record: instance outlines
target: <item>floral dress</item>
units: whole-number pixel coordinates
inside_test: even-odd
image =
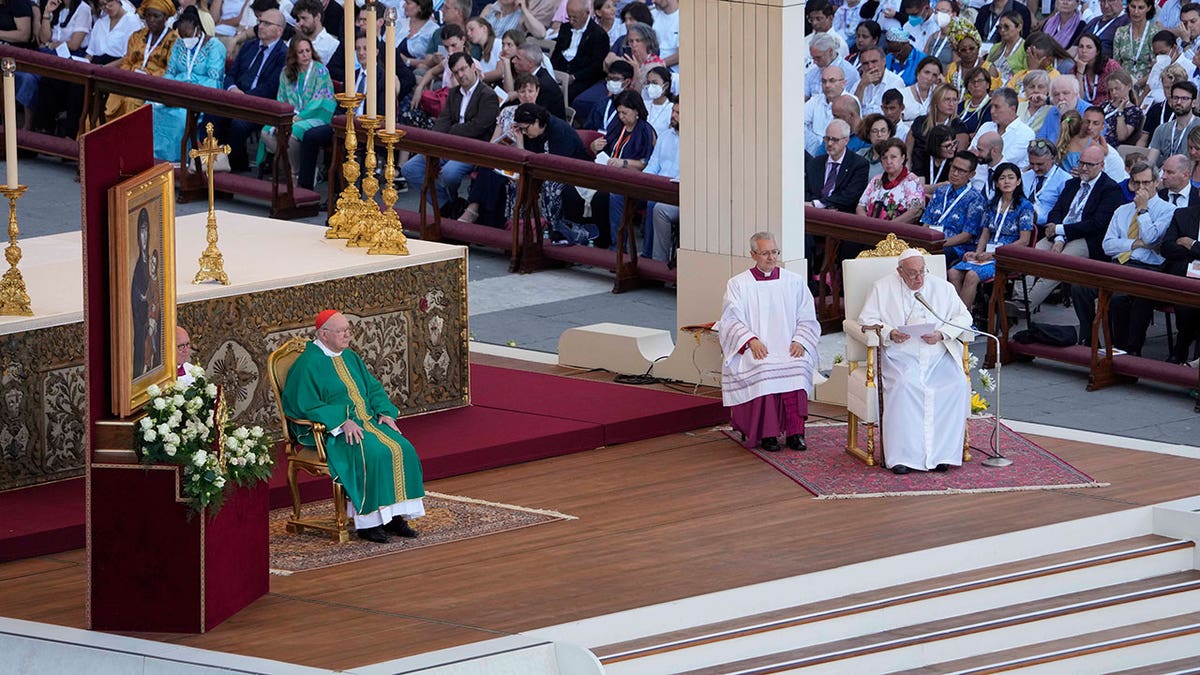
[[[1114,147],[1120,146],[1124,143],[1135,143],[1141,129],[1144,118],[1141,108],[1130,101],[1124,106],[1123,111],[1126,124],[1134,130],[1129,138],[1120,141],[1117,136],[1117,109],[1110,101],[1104,105],[1105,114],[1104,135],[1108,144]]]
[[[1015,208],[1000,212],[996,210],[997,206],[990,206],[983,219],[983,229],[991,235],[986,249],[989,253],[999,246],[1013,243],[1019,240],[1021,231],[1033,231],[1036,219],[1036,212],[1032,203],[1027,199],[1023,199]],[[982,282],[990,281],[995,276],[995,261],[991,260],[983,263],[962,261],[954,265],[953,269],[964,271],[974,271]]]
[[[924,205],[924,190],[918,177],[904,168],[894,181],[888,179],[886,172],[871,178],[858,204],[865,209],[868,216],[885,220],[894,220],[905,213],[914,203]]]
[[[1132,25],[1128,24],[1118,27],[1115,33],[1112,57],[1124,67],[1136,82],[1140,79],[1147,76],[1153,64],[1154,54],[1150,44],[1154,35],[1164,28],[1155,21],[1149,21],[1145,27],[1140,40],[1134,40],[1132,33]]]

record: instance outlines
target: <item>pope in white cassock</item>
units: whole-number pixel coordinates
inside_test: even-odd
[[[781,255],[772,233],[760,232],[752,236],[750,253],[756,263],[754,267],[734,277],[728,282],[718,329],[723,354],[722,381],[723,404],[730,408],[733,428],[743,434],[745,447],[750,448],[760,444],[767,452],[780,450],[778,436],[786,434],[786,445],[793,450],[805,450],[804,427],[807,410],[808,390],[812,389],[812,375],[817,362],[820,327],[815,314],[815,303],[803,277],[777,266]]]
[[[884,401],[882,433],[885,462],[898,475],[914,469],[942,471],[961,465],[962,445],[970,403],[970,385],[963,371],[961,334],[968,331],[949,325],[936,317],[933,312],[958,326],[970,326],[973,318],[950,282],[928,275],[922,253],[909,248],[900,257],[896,275],[888,275],[875,282],[858,319],[862,325],[881,325],[884,349],[880,350],[880,369]],[[900,328],[930,325],[915,338]],[[935,311],[931,312],[915,297],[918,293]]]

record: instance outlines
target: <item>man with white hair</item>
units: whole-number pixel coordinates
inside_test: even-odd
[[[879,360],[884,404],[881,431],[885,465],[897,474],[906,474],[913,470],[945,472],[952,466],[961,466],[963,442],[970,401],[970,384],[963,372],[961,335],[970,334],[971,314],[947,280],[928,275],[923,255],[914,248],[901,253],[896,274],[888,274],[874,284],[858,319],[863,326],[881,326],[882,347]]]
[[[805,149],[812,154],[817,154],[821,146],[821,135],[833,117],[832,102],[844,92],[846,80],[843,69],[835,64],[822,69],[820,82],[822,89],[821,95],[813,97],[807,100],[804,107],[805,121]]]
[[[731,422],[734,429],[742,434],[745,448],[759,446],[769,452],[780,451],[779,436],[785,435],[788,449],[805,451],[804,426],[813,373],[818,360],[817,349],[821,331],[815,312],[815,304],[804,277],[779,267],[782,254],[772,233],[759,231],[750,238],[750,250],[755,266],[728,281],[718,328],[723,355],[721,376],[723,405],[731,408]]]
[[[855,90],[860,78],[858,71],[839,55],[837,50],[838,44],[835,38],[829,33],[821,33],[813,36],[809,41],[809,52],[811,60],[807,68],[805,80],[805,96],[806,100],[822,92],[820,81],[824,68],[831,66],[837,66],[841,68],[845,77],[844,88],[851,92]]]
[[[1056,77],[1051,80],[1050,87],[1050,100],[1053,105],[1048,111],[1043,124],[1036,137],[1056,142],[1060,131],[1061,116],[1071,109],[1077,110],[1081,115],[1089,105],[1080,99],[1079,80],[1073,77]]]
[[[866,159],[852,152],[846,151],[851,133],[850,127],[844,120],[834,119],[826,127],[823,138],[825,154],[807,159],[805,179],[805,204],[820,208],[829,208],[853,214],[869,179],[869,165]]]

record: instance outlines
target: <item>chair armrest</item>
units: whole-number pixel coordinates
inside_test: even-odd
[[[324,434],[326,431],[326,426],[322,423],[300,418],[285,418],[285,423],[293,423],[302,426],[311,427],[316,448],[319,457],[323,462],[327,462],[326,452],[324,446]],[[286,429],[284,434],[289,434]]]
[[[843,331],[847,337],[868,347],[880,347],[880,339],[873,329],[867,328],[865,331],[863,326],[856,319],[843,319]]]

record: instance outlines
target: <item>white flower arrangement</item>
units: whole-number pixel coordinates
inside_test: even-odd
[[[218,387],[206,380],[204,370],[197,366],[187,366],[187,371],[194,379],[190,385],[178,380],[168,387],[150,386],[147,390],[151,397],[146,416],[138,422],[134,441],[144,463],[171,463],[183,466],[182,491],[197,512],[206,508],[215,513],[223,502],[227,485],[231,481],[242,487],[270,479],[273,463],[273,441],[261,427],[235,427],[222,419],[224,442],[217,448],[216,406]]]

